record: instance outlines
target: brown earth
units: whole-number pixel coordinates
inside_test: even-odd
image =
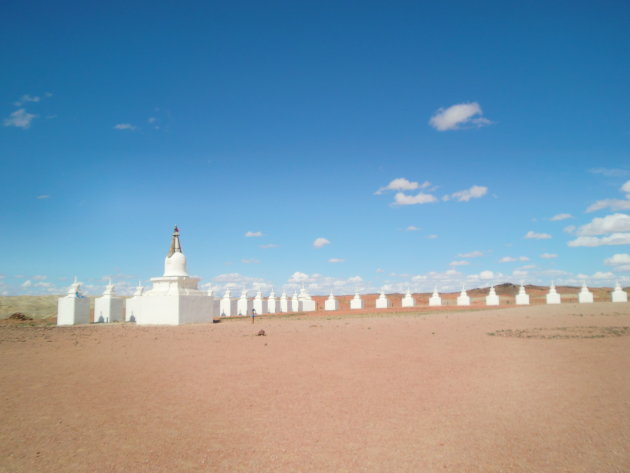
[[[587,305],[569,304],[452,312],[447,310],[398,314],[259,317],[254,325],[247,319],[231,319],[212,324],[171,327],[145,327],[126,324],[69,327],[0,325],[0,420],[0,472],[503,472],[629,472],[630,464],[630,304],[595,303]]]

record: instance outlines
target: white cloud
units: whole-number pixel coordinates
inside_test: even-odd
[[[259,245],[260,248],[267,249],[279,247],[279,245],[277,244],[270,243],[266,244],[263,244]]]
[[[24,94],[19,100],[14,103],[15,106],[19,107],[23,105],[25,103],[32,102],[37,103],[35,102],[40,102],[41,98],[38,96],[32,96],[28,94]]]
[[[458,256],[465,258],[472,258],[479,257],[483,256],[483,252],[479,251],[473,251],[471,252],[458,254]]]
[[[537,233],[532,231],[528,231],[524,238],[529,239],[550,239],[552,235],[545,233]]]
[[[615,277],[614,273],[610,272],[596,272],[590,277],[593,279],[600,279],[598,280],[607,279],[611,279]]]
[[[406,228],[406,231],[418,231],[419,229],[418,227],[411,225]]]
[[[28,113],[25,109],[21,108],[11,113],[8,118],[4,118],[4,126],[8,127],[13,126],[20,128],[26,129],[30,127],[32,120],[37,117],[37,115]]]
[[[21,285],[22,288],[29,288],[33,285],[32,284],[31,280],[25,280]]]
[[[271,288],[271,283],[261,278],[259,278],[242,275],[238,273],[225,273],[217,276],[212,279],[212,283],[206,283],[203,287],[211,287],[216,290],[222,289],[242,287],[251,287],[251,286],[263,288]]]
[[[507,257],[502,257],[499,261],[499,263],[505,263],[521,261],[522,262],[529,261],[529,258],[525,256],[521,256],[517,257],[505,256]]]
[[[630,200],[612,199],[607,199],[598,201],[588,207],[585,211],[588,213],[596,211],[607,208],[613,211],[626,210],[630,210]]]
[[[457,261],[453,261],[449,263],[449,265],[454,267],[458,266],[462,266],[470,264],[470,262],[465,260],[461,260]]]
[[[432,203],[439,201],[435,196],[425,193],[421,192],[414,196],[407,195],[401,192],[397,192],[395,196],[395,200],[394,205],[410,205]]]
[[[254,232],[250,231],[247,231],[244,236],[247,237],[262,237],[263,235],[263,233],[259,231]]]
[[[495,275],[492,271],[488,270],[487,270],[480,272],[479,275],[478,275],[481,280],[490,280],[494,278],[496,276]]]
[[[577,230],[577,227],[574,225],[571,225],[564,227],[563,231],[567,233],[572,234]]]
[[[430,234],[425,237],[428,239],[436,239],[440,237],[436,234]]]
[[[254,258],[249,258],[251,259],[241,259],[241,263],[248,264],[260,264],[260,261]]]
[[[128,130],[133,131],[137,129],[138,128],[129,123],[118,123],[120,124],[116,124],[113,128],[117,130]]]
[[[630,231],[630,215],[616,213],[600,218],[595,218],[588,224],[581,226],[577,231],[577,236],[588,236],[605,234],[619,232],[626,232]]]
[[[607,265],[613,266],[622,265],[630,265],[630,254],[624,253],[620,253],[622,254],[615,254],[611,257],[606,259],[604,262]]]
[[[421,184],[417,182],[407,180],[406,178],[395,178],[387,185],[378,189],[375,193],[375,195],[379,195],[386,191],[390,190],[397,191],[406,191],[420,189],[425,189],[431,185],[429,181],[425,181],[425,182]]]
[[[623,184],[621,188],[621,191],[625,192],[629,194],[630,194],[630,180],[629,180]],[[630,195],[629,195],[626,197],[630,199]]]
[[[479,198],[487,194],[488,188],[484,186],[474,185],[468,189],[460,191],[454,193],[449,196],[444,196],[447,198],[444,200],[454,199],[460,202],[466,202],[474,198]]]
[[[551,221],[560,221],[568,219],[574,218],[571,214],[565,213],[560,213],[562,214],[557,214],[549,219]]]
[[[328,239],[322,237],[318,237],[318,238],[314,240],[313,245],[316,248],[322,248],[322,247],[331,243]]]
[[[471,102],[469,103],[463,103],[454,105],[445,109],[443,108],[438,109],[434,115],[430,119],[429,124],[439,131],[456,130],[465,127],[481,127],[493,123],[482,116],[483,112],[480,106],[477,102]]]
[[[340,258],[331,258],[327,261],[331,263],[341,263],[345,261],[344,259]]]
[[[558,255],[556,254],[548,253],[544,253],[540,255],[541,258],[546,259],[553,259],[558,257]]]
[[[610,245],[626,245],[630,244],[630,233],[614,233],[610,235],[603,237],[581,236],[572,241],[568,242],[568,247],[594,247]]]

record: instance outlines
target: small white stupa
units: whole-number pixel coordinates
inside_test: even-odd
[[[291,312],[299,312],[300,310],[300,303],[297,291],[294,291],[294,293],[290,301],[290,306]]]
[[[581,289],[578,295],[578,302],[581,303],[593,303],[594,299],[593,298],[593,293],[589,291],[589,290],[586,285],[586,281],[583,281],[583,284]]]
[[[429,306],[441,306],[442,304],[442,300],[437,290],[437,287],[435,287],[432,295],[429,299]]]
[[[285,313],[289,312],[289,302],[288,297],[285,290],[284,289],[281,295],[279,303],[280,307],[280,312]]]
[[[90,306],[89,299],[81,294],[80,289],[81,284],[75,277],[74,281],[68,289],[66,296],[58,298],[58,306],[57,325],[70,325],[85,324],[89,323]]]
[[[268,312],[267,309],[267,301],[263,299],[261,291],[259,287],[254,298],[253,303],[253,308],[256,312],[258,314],[264,314]]]
[[[628,294],[621,287],[618,281],[617,280],[614,291],[611,294],[612,303],[613,302],[627,302],[628,300]]]
[[[496,306],[500,305],[500,302],[499,297],[496,293],[494,285],[492,285],[489,290],[489,292],[485,299],[487,307],[488,306]]]
[[[136,313],[140,313],[141,303],[141,299],[144,291],[144,287],[142,286],[141,281],[138,281],[138,284],[132,297],[125,299],[125,321],[130,322],[136,322],[137,320]]]
[[[326,311],[335,311],[339,309],[339,303],[337,299],[336,299],[331,291],[330,296],[326,299],[325,303],[325,307],[324,307]]]
[[[519,291],[515,298],[515,301],[516,305],[529,305],[530,303],[530,298],[528,294],[526,293],[525,288],[522,282],[521,283],[519,289]]]
[[[407,289],[406,293],[402,299],[401,304],[402,307],[414,307],[415,303],[413,296],[411,294],[410,289]]]
[[[350,301],[350,309],[363,309],[363,301],[358,292],[356,292],[354,296]]]
[[[278,311],[278,307],[277,300],[273,287],[267,299],[267,312],[271,314],[275,313]]]
[[[237,302],[237,314],[240,316],[249,316],[253,307],[252,301],[248,297],[247,293],[247,289],[243,289],[240,297]]]
[[[308,293],[304,286],[302,286],[298,299],[299,299],[299,303],[302,311],[309,312],[316,311],[316,303],[311,297]]]
[[[211,322],[216,313],[213,298],[208,297],[206,292],[198,289],[199,278],[191,277],[187,274],[186,258],[182,251],[179,238],[179,230],[175,225],[169,251],[165,259],[163,276],[151,278],[153,287],[141,296],[139,313],[135,315],[137,323],[143,325],[176,325],[192,323]]]
[[[225,291],[223,296],[220,301],[219,306],[219,311],[220,315],[224,317],[228,317],[233,316],[237,314],[237,300],[231,297],[231,291],[229,287]]]
[[[379,309],[389,308],[390,306],[390,302],[388,298],[386,296],[383,290],[382,290],[379,296],[376,300],[375,305],[376,308]]]
[[[457,298],[457,305],[460,306],[469,306],[471,302],[469,297],[466,292],[465,287],[462,287],[462,290]]]
[[[121,298],[116,296],[114,286],[110,278],[108,286],[107,284],[102,296],[95,299],[94,310],[94,322],[97,323],[121,322],[123,320],[124,304],[124,300]]]
[[[560,294],[557,293],[553,280],[550,286],[548,294],[546,296],[546,303],[549,304],[560,304],[561,302],[561,298]]]

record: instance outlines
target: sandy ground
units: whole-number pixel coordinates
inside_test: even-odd
[[[123,324],[59,328],[7,325],[0,327],[0,472],[573,472],[629,472],[630,464],[630,304],[597,303],[592,305],[537,306],[493,310],[404,314],[373,317],[326,316],[259,318],[254,325],[244,319],[184,327],[141,327]],[[263,328],[267,336],[255,336]]]

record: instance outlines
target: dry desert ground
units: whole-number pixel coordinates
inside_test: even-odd
[[[247,319],[224,320],[220,323],[174,327],[147,327],[123,324],[68,327],[0,325],[0,420],[0,472],[292,472],[590,472],[630,472],[630,304],[570,304],[459,311],[450,310],[381,314],[260,317],[253,326]]]

